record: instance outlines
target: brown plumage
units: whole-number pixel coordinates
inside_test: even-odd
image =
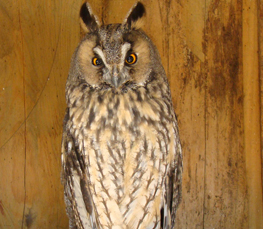
[[[181,197],[182,155],[176,118],[173,107],[168,82],[157,50],[145,33],[140,29],[145,12],[144,6],[140,3],[135,4],[122,24],[101,25],[92,13],[88,4],[84,3],[80,12],[82,24],[87,34],[81,42],[74,53],[66,86],[66,97],[67,105],[62,143],[62,181],[64,185],[65,200],[70,221],[70,228],[96,228],[133,229],[174,228],[175,215]]]

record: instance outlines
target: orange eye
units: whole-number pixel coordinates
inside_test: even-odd
[[[94,66],[98,66],[102,64],[102,60],[96,57],[95,56],[92,60],[92,63]]]
[[[131,54],[126,58],[125,62],[130,65],[135,63],[137,60],[137,58],[136,54]]]

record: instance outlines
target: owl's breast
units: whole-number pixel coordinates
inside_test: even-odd
[[[154,221],[158,222],[160,209],[162,203],[164,179],[169,167],[169,158],[170,136],[173,131],[173,127],[170,121],[161,118],[161,115],[165,117],[163,110],[165,104],[153,100],[140,92],[134,92],[114,95],[110,94],[92,94],[88,101],[85,105],[73,107],[70,109],[71,130],[74,137],[77,141],[80,149],[84,156],[87,169],[87,176],[89,180],[91,192],[93,196],[93,201],[101,220],[101,225],[107,225],[112,222],[115,225],[119,225],[123,228],[145,228]],[[139,226],[138,225],[141,220],[144,216],[144,223]],[[145,212],[149,212],[146,217]]]

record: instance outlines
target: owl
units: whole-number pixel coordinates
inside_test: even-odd
[[[157,50],[151,40],[141,29],[145,13],[145,6],[138,1],[133,7],[124,21],[120,24],[101,25],[97,18],[93,13],[87,2],[83,4],[80,11],[81,24],[86,34],[74,52],[66,85],[66,100],[67,104],[62,141],[62,182],[64,186],[64,195],[70,228],[115,229],[149,229],[158,228],[169,229],[174,228],[176,211],[178,207],[181,197],[182,163],[182,154],[176,117],[173,107],[168,81]]]

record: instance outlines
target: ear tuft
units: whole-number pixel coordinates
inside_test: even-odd
[[[132,8],[129,12],[128,15],[124,21],[124,23],[123,24],[128,26],[129,29],[138,29],[142,27],[144,23],[144,17],[146,14],[145,8],[143,4],[141,2],[137,2]]]
[[[89,32],[93,32],[97,30],[99,28],[100,24],[96,17],[92,12],[91,8],[87,2],[85,2],[82,6],[80,10],[80,16],[81,26],[83,30],[87,33]]]

